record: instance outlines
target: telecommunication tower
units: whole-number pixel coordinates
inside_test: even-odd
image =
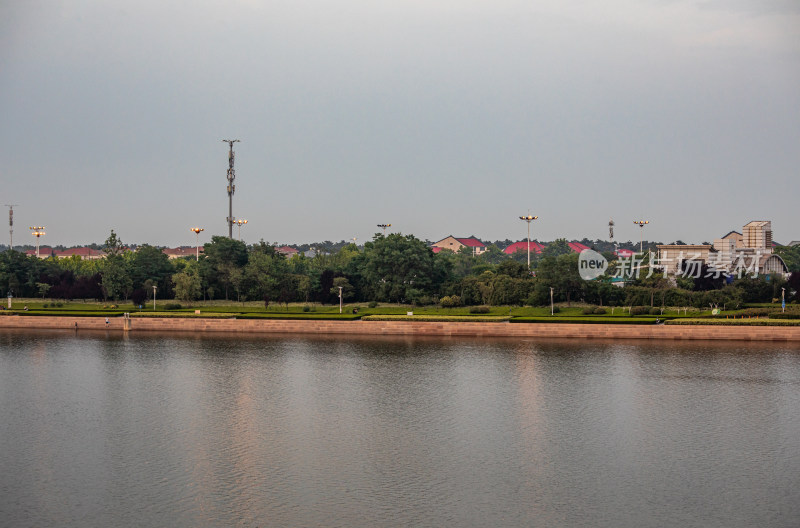
[[[232,234],[233,228],[233,224],[235,223],[235,219],[232,213],[232,199],[235,189],[234,181],[235,177],[234,165],[235,155],[233,148],[233,143],[241,141],[237,139],[231,140],[225,140],[221,140],[229,144],[229,168],[227,172],[227,177],[228,183],[227,190],[229,198],[229,214],[227,218],[227,221],[229,229],[229,238],[233,238]]]
[[[9,249],[13,251],[13,207],[18,205],[16,204],[5,204],[9,209],[9,224],[10,240],[10,244]]]

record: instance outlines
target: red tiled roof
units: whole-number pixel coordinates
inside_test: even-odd
[[[443,248],[436,246],[432,246],[434,247],[431,247],[433,253],[436,254],[442,251]]]
[[[281,253],[285,255],[293,255],[299,252],[298,251],[298,250],[289,246],[281,246],[283,247],[276,248],[276,252]]]
[[[485,245],[479,240],[475,238],[456,238],[457,241],[466,246],[471,247],[485,247]]]
[[[626,258],[630,257],[636,253],[634,250],[633,250],[621,248],[614,253],[618,256],[621,257]]]
[[[528,243],[526,239],[525,241],[517,242],[508,246],[504,249],[504,253],[512,255],[518,251],[522,251],[527,253],[528,249]],[[533,240],[530,243],[530,248],[531,252],[537,254],[541,253],[544,248],[544,246]]]
[[[582,251],[586,249],[590,249],[589,247],[583,244],[576,242],[569,242],[568,244],[571,250],[576,253],[580,253]]]

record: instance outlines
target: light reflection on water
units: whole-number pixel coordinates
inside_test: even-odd
[[[0,335],[0,468],[0,524],[12,526],[417,526],[796,526],[800,524],[800,351],[796,345],[742,343],[600,342],[434,338],[344,338],[140,335],[124,337],[114,333],[6,332]]]

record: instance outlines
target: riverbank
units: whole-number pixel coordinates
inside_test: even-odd
[[[445,322],[377,321],[295,320],[244,320],[240,319],[130,318],[128,332],[146,332],[150,331],[204,333],[210,332],[284,334],[451,336],[474,337],[525,337],[591,339],[617,339],[761,341],[800,342],[800,327],[759,327],[696,325],[565,324],[547,323],[512,324],[507,322]],[[103,329],[125,332],[125,318],[86,317],[77,318],[46,316],[33,317],[7,316],[0,318],[0,328],[96,330]]]

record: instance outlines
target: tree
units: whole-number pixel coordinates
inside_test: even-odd
[[[542,250],[541,255],[543,257],[557,257],[563,255],[567,255],[573,252],[565,238],[559,238],[549,244]]]
[[[200,298],[202,291],[202,284],[198,266],[188,266],[181,272],[177,273],[172,276],[172,280],[174,287],[175,298],[184,301],[193,301]]]
[[[373,242],[365,244],[365,258],[364,279],[369,282],[374,289],[376,300],[392,302],[412,302],[419,294],[432,295],[432,279],[434,268],[434,254],[423,242],[412,235],[403,236],[399,233],[393,233],[385,237],[379,235],[374,238]]]
[[[107,256],[112,257],[120,256],[126,250],[121,240],[112,229],[109,236],[106,240],[103,246],[103,249]]]
[[[330,290],[330,293],[333,295],[339,296],[339,288],[341,287],[342,300],[347,300],[352,298],[354,294],[354,289],[346,277],[338,277],[333,279],[333,285]]]

